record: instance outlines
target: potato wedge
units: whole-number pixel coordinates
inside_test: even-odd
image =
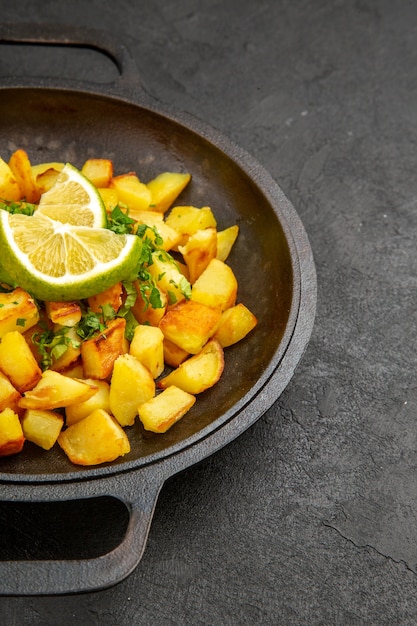
[[[210,207],[204,207],[200,208],[192,206],[175,206],[170,211],[165,220],[168,225],[182,235],[181,241],[181,245],[185,245],[189,236],[195,234],[198,230],[202,230],[209,227],[216,228],[217,226],[217,222]]]
[[[149,370],[132,355],[128,354],[123,354],[115,361],[110,384],[110,392],[109,399],[111,412],[117,420],[122,426],[132,426],[138,413],[138,407],[144,402],[148,400],[155,395],[155,382]]]
[[[122,304],[123,287],[121,282],[118,282],[112,286],[104,291],[94,296],[88,297],[88,305],[91,310],[97,314],[101,314],[103,306],[110,305],[116,313],[120,308]]]
[[[34,388],[26,392],[18,403],[20,408],[31,409],[51,410],[62,407],[66,407],[72,404],[83,402],[93,396],[97,389],[95,385],[88,383],[83,380],[71,378],[51,370],[46,370],[42,375],[40,380]]]
[[[21,452],[24,445],[25,439],[19,417],[11,408],[6,408],[0,412],[0,456],[9,456]]]
[[[191,176],[189,173],[181,173],[163,172],[147,183],[147,187],[151,192],[151,205],[153,210],[164,214],[191,180]]]
[[[132,355],[145,366],[155,380],[163,371],[164,367],[164,353],[163,346],[164,336],[160,328],[147,325],[139,325],[135,328],[132,340],[130,344],[129,353]]]
[[[127,347],[124,333],[125,331],[126,322],[124,318],[115,318],[108,322],[105,330],[99,333],[93,338],[83,341],[81,345],[81,353],[85,377],[96,379],[107,379],[111,376],[115,360],[122,354],[127,351]]]
[[[36,176],[36,184],[38,192],[40,196],[48,191],[52,188],[56,181],[60,172],[58,169],[51,168],[44,171]]]
[[[80,305],[76,302],[57,302],[47,301],[45,304],[45,310],[47,315],[52,322],[64,326],[73,327],[80,321],[82,313]]]
[[[150,229],[155,229],[162,239],[162,243],[160,246],[163,250],[168,251],[177,246],[177,245],[181,240],[181,234],[169,226],[163,219],[163,215],[154,211],[129,211],[129,217],[133,218],[140,224],[145,224],[151,228],[145,233],[153,242],[155,239],[155,233]]]
[[[39,203],[40,194],[33,176],[31,164],[28,156],[25,150],[21,149],[17,149],[11,156],[9,160],[9,166],[19,186],[23,198],[30,203]]]
[[[10,292],[0,293],[0,338],[10,331],[17,331],[23,334],[29,329],[37,324],[39,320],[39,310],[33,298],[24,290],[19,287]]]
[[[96,409],[102,409],[110,413],[110,406],[109,397],[110,387],[108,382],[103,380],[83,379],[87,383],[97,387],[97,391],[89,399],[66,407],[65,411],[66,419],[66,425],[69,426],[85,418]]]
[[[46,162],[43,163],[32,165],[32,175],[35,180],[40,176],[49,170],[53,170],[58,173],[64,168],[65,164],[64,162]]]
[[[216,331],[221,318],[221,312],[217,310],[195,301],[191,300],[181,302],[171,308],[161,320],[159,327],[163,333],[165,338],[172,342],[184,350],[192,354],[197,354]]]
[[[191,300],[222,311],[227,309],[234,305],[236,301],[238,284],[234,273],[231,267],[218,259],[212,259],[207,267],[195,282],[192,289]]]
[[[177,367],[190,356],[190,353],[183,349],[178,346],[166,338],[165,337],[163,342],[164,356],[164,360],[166,364],[170,366],[175,368]]]
[[[213,337],[215,339],[221,344],[223,348],[227,347],[236,343],[245,337],[257,324],[257,319],[249,309],[242,303],[238,303],[238,304],[224,311],[221,318],[219,325]]]
[[[18,403],[21,397],[21,393],[15,388],[5,374],[0,371],[0,411],[2,411],[7,407],[12,408],[14,412],[19,413],[17,409]]]
[[[217,232],[217,247],[216,258],[224,262],[225,262],[229,255],[238,236],[239,232],[239,225],[233,225],[223,230]]]
[[[216,257],[217,247],[217,233],[215,228],[210,227],[203,230],[199,230],[188,238],[187,243],[183,246],[178,246],[178,250],[182,254],[189,271],[189,280],[192,285],[206,268],[212,259]]]
[[[3,336],[0,343],[0,369],[9,379],[14,387],[21,393],[33,388],[41,378],[42,372],[30,348],[22,334],[17,331],[11,331]]]
[[[100,195],[105,206],[107,212],[110,213],[117,206],[119,202],[119,198],[117,190],[109,187],[103,188],[98,188]]]
[[[59,413],[52,411],[32,409],[25,410],[22,420],[22,427],[25,438],[33,443],[46,450],[50,450],[56,442],[64,423],[64,419]]]
[[[152,200],[152,196],[151,192],[145,184],[141,182],[134,172],[129,173],[113,177],[108,187],[114,189],[118,192],[119,201],[125,204],[131,210],[148,210]]]
[[[204,347],[199,354],[193,356],[183,362],[180,366],[158,382],[158,387],[166,390],[169,386],[173,385],[193,395],[201,393],[216,384],[220,378],[224,368],[224,354],[221,345],[216,340],[211,339]]]
[[[90,415],[61,432],[58,438],[58,443],[73,464],[89,466],[110,462],[130,452],[130,443],[125,431],[111,415],[102,409],[95,409]]]
[[[146,430],[158,433],[164,433],[175,423],[181,419],[191,408],[197,399],[192,395],[175,386],[170,386],[153,398],[139,406],[139,418]]]
[[[11,169],[9,165],[0,157],[0,200],[17,201],[21,199],[23,195],[18,182]]]
[[[98,158],[91,158],[86,160],[81,169],[81,173],[89,179],[95,187],[108,187],[109,184],[113,176],[113,164],[110,159]]]

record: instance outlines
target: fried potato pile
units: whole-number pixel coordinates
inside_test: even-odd
[[[57,443],[73,464],[89,466],[113,461],[131,451],[127,430],[139,420],[144,430],[163,434],[192,408],[198,396],[218,382],[224,371],[224,349],[244,339],[257,323],[255,315],[237,299],[238,287],[236,276],[226,261],[239,233],[237,224],[218,231],[215,215],[209,207],[182,206],[174,203],[192,178],[188,173],[163,172],[145,184],[133,171],[115,176],[112,161],[104,158],[87,159],[80,171],[97,187],[106,209],[109,229],[127,229],[143,239],[143,257],[137,275],[85,300],[69,302],[39,302],[18,285],[9,284],[0,269],[0,457],[23,452],[26,440],[48,451]],[[52,187],[64,164],[55,162],[32,165],[25,151],[18,149],[7,162],[0,158],[0,209],[25,212],[31,205],[34,212],[41,196]]]

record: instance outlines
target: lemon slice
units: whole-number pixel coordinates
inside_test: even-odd
[[[40,197],[37,214],[47,216],[62,223],[99,228],[106,226],[107,222],[105,206],[97,189],[81,172],[70,163],[66,163],[57,178],[53,186]]]
[[[138,270],[141,252],[141,241],[138,236],[127,234],[117,234],[105,228],[95,228],[65,224],[36,213],[32,216],[12,214],[0,209],[0,237],[1,265],[14,282],[29,292],[36,298],[49,301],[64,301],[82,299],[101,292],[121,280],[132,277]]]

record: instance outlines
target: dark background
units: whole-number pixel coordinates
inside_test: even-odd
[[[159,100],[190,112],[224,132],[257,158],[276,179],[295,206],[307,230],[314,253],[318,278],[317,318],[310,345],[289,386],[272,408],[248,431],[212,457],[172,479],[162,488],[141,565],[125,580],[109,590],[74,596],[0,598],[1,623],[7,626],[69,624],[131,625],[280,624],[296,625],[417,624],[416,286],[417,184],[417,6],[415,2],[324,0],[189,0],[32,2],[0,0],[1,19],[9,21],[81,25],[109,30],[127,45],[137,64],[146,89]],[[111,69],[89,51],[34,53],[28,63],[26,51],[7,47],[0,55],[0,76],[33,74],[66,75],[90,80]]]

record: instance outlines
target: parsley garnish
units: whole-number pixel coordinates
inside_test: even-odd
[[[35,210],[36,205],[23,201],[20,202],[0,200],[0,209],[8,211],[9,213],[16,214],[16,213],[25,215],[32,216]]]
[[[69,329],[66,327],[62,327],[59,331],[55,332],[51,329],[47,329],[41,333],[37,332],[32,335],[32,340],[36,346],[41,357],[41,361],[40,363],[42,370],[49,368],[52,364],[56,360],[65,353],[69,345],[71,344],[75,347],[79,347],[79,343],[66,336]]]
[[[83,314],[79,323],[77,324],[76,331],[82,340],[87,340],[94,336],[97,332],[101,332],[105,330],[105,325],[102,321],[102,317],[100,315],[89,310]]]
[[[135,220],[129,217],[127,212],[126,212],[118,205],[113,208],[113,209],[107,217],[107,228],[111,230],[117,234],[131,234],[134,230]]]

